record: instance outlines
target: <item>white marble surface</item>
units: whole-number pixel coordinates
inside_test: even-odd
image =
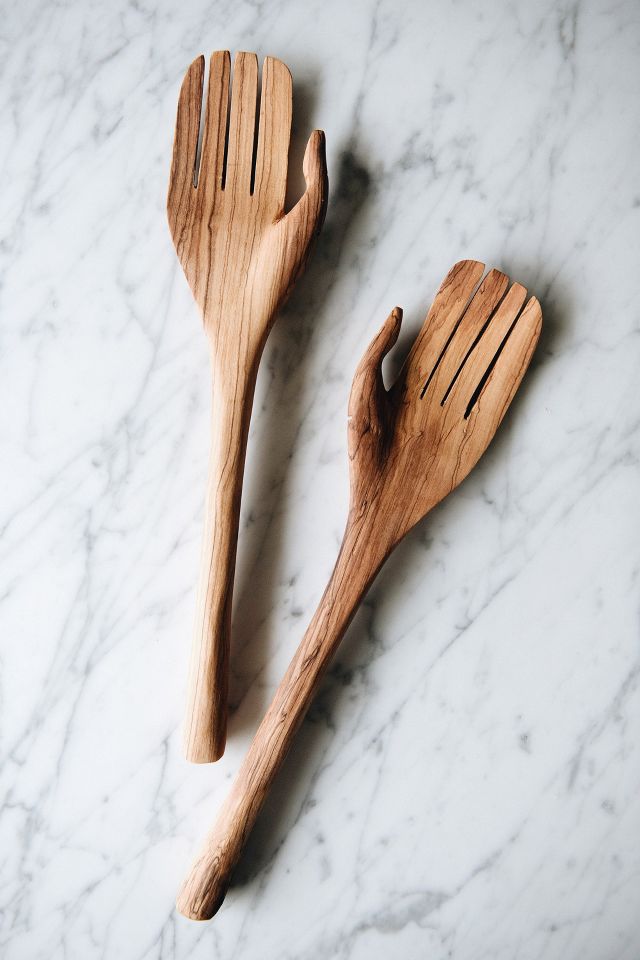
[[[638,620],[639,227],[640,203],[638,102],[640,11],[633,2],[463,3],[207,0],[115,3],[3,3],[1,32],[1,443],[1,955],[8,960],[193,958],[538,960],[635,960],[640,954],[640,714]],[[226,47],[280,55],[295,74],[295,168],[313,126],[326,130],[332,193],[326,226],[312,265],[274,329],[264,357],[253,419],[243,505],[234,633],[233,715],[228,752],[218,766],[192,767],[181,756],[180,729],[201,524],[209,413],[207,352],[196,312],[172,249],[163,209],[180,75],[196,54]],[[446,268],[464,255],[485,260],[524,282],[542,301],[546,327],[534,367],[495,444],[467,483],[396,551],[351,629],[248,849],[235,886],[215,921],[197,925],[175,914],[173,896],[323,589],[341,536],[347,501],[346,405],[351,376],[366,344],[394,303],[405,307],[405,347]]]

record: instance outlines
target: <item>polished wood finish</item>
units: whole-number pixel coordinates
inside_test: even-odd
[[[256,128],[258,65],[255,54],[237,53],[230,96],[230,55],[225,50],[211,56],[199,165],[197,159],[205,64],[201,56],[189,66],[180,93],[167,207],[169,223],[176,251],[202,316],[211,351],[212,373],[212,432],[200,581],[189,678],[185,733],[186,757],[195,762],[215,761],[223,754],[226,736],[230,622],[241,494],[248,431],[259,360],[276,314],[306,263],[313,241],[323,224],[328,194],[324,134],[316,130],[309,139],[303,164],[307,192],[286,216],[284,210],[292,108],[292,78],[285,64],[268,56],[263,65],[259,120]]]
[[[395,545],[426,514],[467,476],[493,437],[527,369],[541,330],[541,308],[534,297],[525,306],[526,290],[495,269],[482,280],[483,264],[464,260],[453,267],[440,288],[423,327],[394,385],[387,391],[381,375],[382,360],[398,338],[402,312],[395,308],[366,352],[355,374],[349,404],[350,508],[342,547],[323,598],[260,726],[216,822],[178,897],[177,908],[193,919],[208,919],[220,908],[234,866],[320,680],[368,586]]]

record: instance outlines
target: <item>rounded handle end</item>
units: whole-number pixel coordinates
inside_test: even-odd
[[[208,735],[194,735],[193,730],[189,729],[185,732],[183,746],[185,758],[192,763],[198,764],[213,763],[220,759],[224,755],[226,743],[226,723],[223,725],[219,724],[215,726],[215,730],[208,731]]]
[[[188,919],[203,921],[211,919],[218,911],[222,905],[229,885],[230,870],[225,868],[220,856],[211,857],[206,855],[197,860],[183,884],[176,899],[177,910]]]

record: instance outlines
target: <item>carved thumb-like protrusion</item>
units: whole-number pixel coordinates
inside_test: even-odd
[[[390,437],[393,426],[390,394],[385,388],[382,376],[382,361],[397,341],[402,323],[402,308],[394,307],[381,329],[370,344],[357,368],[352,385],[349,402],[349,457],[352,462],[365,456],[378,462],[384,453],[386,442]]]
[[[296,236],[302,235],[307,245],[320,230],[323,224],[326,212],[328,197],[328,180],[326,160],[326,144],[324,131],[314,130],[308,141],[303,160],[303,170],[306,186],[305,192],[298,202],[284,219],[289,230]]]

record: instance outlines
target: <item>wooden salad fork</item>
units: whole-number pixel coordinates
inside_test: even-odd
[[[201,55],[191,64],[184,79],[179,99],[167,207],[170,228],[177,254],[203,318],[212,358],[212,434],[200,583],[188,686],[185,738],[186,757],[195,762],[215,761],[224,751],[226,736],[230,622],[242,483],[248,432],[257,372],[264,345],[277,312],[306,263],[314,239],[323,224],[328,194],[324,134],[317,130],[311,134],[302,164],[307,190],[291,212],[284,214],[292,109],[292,79],[284,63],[269,56],[264,61],[258,118],[258,61],[253,53],[236,54],[230,95],[230,52],[220,51],[211,56],[200,156],[198,152],[205,60]]]
[[[492,439],[530,363],[541,330],[541,309],[534,296],[525,305],[526,289],[495,269],[481,281],[484,265],[474,261],[461,261],[452,268],[436,295],[425,322],[395,383],[388,391],[383,384],[380,364],[399,336],[402,312],[396,307],[367,350],[354,377],[349,406],[350,509],[338,559],[320,604],[259,728],[215,824],[178,897],[178,910],[192,919],[208,919],[221,907],[233,868],[325,670],[363,596],[388,555],[411,528],[467,476]]]

